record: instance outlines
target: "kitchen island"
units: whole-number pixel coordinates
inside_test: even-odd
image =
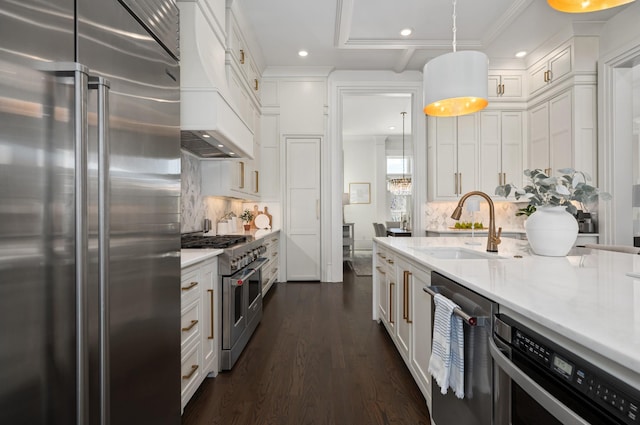
[[[392,276],[389,266],[406,260],[417,269],[408,275],[419,276],[422,268],[422,279],[428,284],[428,272],[436,271],[477,293],[499,304],[500,311],[523,321],[533,328],[568,347],[574,347],[588,354],[588,360],[637,389],[640,389],[640,256],[585,248],[575,248],[565,257],[543,257],[532,254],[527,241],[503,238],[496,254],[486,252],[486,237],[475,237],[475,242],[480,241],[482,245],[467,245],[473,239],[465,237],[374,238],[374,286],[378,285],[373,292],[373,320],[384,320],[381,298],[397,298],[389,306],[403,311],[403,316],[410,316],[403,310],[411,301],[404,301],[409,295],[401,295],[402,271],[386,280],[399,287],[396,296],[388,287],[385,292],[377,290],[385,276]],[[457,251],[477,253],[490,258],[462,259],[446,259]],[[404,321],[397,318],[390,327],[399,333]],[[420,287],[413,287],[411,296],[417,298]],[[414,317],[412,327],[420,326]],[[417,304],[411,315],[418,314]],[[425,394],[428,403],[431,394]]]

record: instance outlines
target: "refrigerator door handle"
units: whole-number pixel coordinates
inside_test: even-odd
[[[103,77],[91,76],[89,80],[89,90],[97,90],[97,137],[98,145],[97,149],[98,157],[98,252],[99,274],[98,282],[99,304],[99,348],[100,368],[99,373],[100,425],[110,425],[109,371],[109,336],[110,332],[109,303],[109,293],[108,289],[110,260],[109,255],[109,211],[110,207],[109,196],[110,191],[109,184],[110,153],[109,114],[109,98],[110,82]]]

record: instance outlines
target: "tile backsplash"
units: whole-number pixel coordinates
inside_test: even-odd
[[[203,227],[203,222],[205,218],[209,218],[212,222],[215,230],[216,223],[227,213],[232,212],[238,216],[242,213],[243,204],[240,200],[203,196],[201,192],[200,175],[200,159],[182,151],[181,156],[182,171],[181,190],[181,233],[201,231]]]
[[[450,217],[458,202],[431,202],[425,204],[424,212],[425,214],[425,226],[427,229],[442,230],[455,226],[456,221]],[[524,221],[527,216],[515,216],[516,211],[526,205],[526,203],[494,202],[496,226],[504,229],[515,230],[524,229]],[[479,201],[480,211],[474,213],[473,221],[482,223],[487,227],[489,222],[489,214],[488,203],[484,201]],[[463,212],[460,221],[468,222],[472,221],[472,215],[463,207]]]

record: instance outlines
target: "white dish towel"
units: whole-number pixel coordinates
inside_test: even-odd
[[[435,308],[432,352],[429,363],[428,371],[434,378],[441,389],[441,394],[446,394],[450,386],[457,397],[461,399],[464,397],[464,339],[462,319],[453,314],[453,310],[459,307],[452,301],[437,293],[434,297]]]

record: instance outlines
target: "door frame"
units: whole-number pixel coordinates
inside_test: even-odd
[[[323,258],[327,259],[326,267],[322,268],[323,281],[338,282],[343,281],[342,230],[343,157],[342,123],[343,119],[343,99],[345,95],[406,94],[411,95],[411,133],[414,137],[413,150],[412,154],[414,159],[412,227],[418,231],[424,228],[424,215],[426,203],[427,173],[426,118],[423,112],[423,80],[422,73],[418,71],[407,71],[401,74],[388,71],[335,71],[329,77],[329,142],[321,144],[321,158],[330,158],[329,164],[323,161],[321,181],[322,193],[321,199],[325,200],[322,206],[322,228],[330,230],[322,244]]]

